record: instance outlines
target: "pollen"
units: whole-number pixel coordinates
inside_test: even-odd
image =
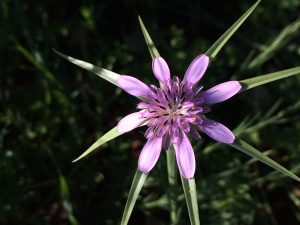
[[[196,117],[194,115],[192,118],[193,121],[196,121]]]

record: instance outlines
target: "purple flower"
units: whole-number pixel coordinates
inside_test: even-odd
[[[152,68],[154,74],[159,81],[161,88],[152,85],[148,86],[134,77],[123,75],[117,80],[119,87],[134,96],[138,97],[143,100],[136,106],[140,111],[131,114],[123,118],[117,126],[120,133],[128,132],[143,125],[149,126],[144,136],[148,139],[140,154],[138,164],[138,169],[144,173],[148,173],[155,165],[159,157],[162,148],[168,149],[172,143],[175,149],[177,163],[181,173],[185,178],[189,179],[194,177],[195,169],[195,156],[190,142],[188,138],[201,139],[199,131],[220,142],[229,144],[233,142],[235,138],[234,134],[225,126],[215,121],[207,119],[205,114],[210,111],[210,105],[227,100],[240,91],[242,85],[237,81],[230,81],[217,85],[206,91],[202,91],[203,87],[196,85],[205,73],[209,63],[209,57],[203,54],[195,58],[188,68],[182,81],[177,76],[171,77],[169,67],[163,58],[159,57],[153,59]]]

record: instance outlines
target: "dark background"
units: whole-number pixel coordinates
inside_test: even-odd
[[[53,52],[54,48],[66,54],[123,74],[133,75],[147,83],[155,82],[151,69],[151,59],[138,24],[137,16],[141,15],[161,55],[167,60],[173,74],[181,76],[194,57],[208,49],[254,2],[250,0],[240,1],[160,1],[156,0],[142,1],[135,0],[114,1],[0,0],[0,209],[0,223],[5,225],[76,224],[92,225],[96,224],[111,225],[119,223],[133,176],[136,169],[139,152],[145,142],[142,129],[124,135],[110,142],[88,157],[76,163],[70,163],[104,133],[113,127],[124,116],[135,111],[137,100],[103,80],[65,61]],[[195,178],[197,182],[198,199],[202,224],[210,225],[252,225],[256,224],[277,225],[300,225],[300,185],[292,180],[239,152],[224,145],[218,144],[203,135],[203,140],[193,144],[197,159],[197,170]],[[226,45],[211,64],[202,82],[205,88],[230,79],[239,80],[300,65],[299,27],[300,0],[264,0]],[[236,134],[299,175],[300,167],[300,139],[299,101],[300,75],[254,89],[237,96],[226,103],[215,106],[209,116],[235,130]],[[130,224],[169,224],[165,156],[163,153],[158,164],[150,175],[133,212]],[[189,224],[182,188],[178,185],[179,224]]]

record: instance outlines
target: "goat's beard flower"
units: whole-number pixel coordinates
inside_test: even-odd
[[[237,81],[230,81],[217,85],[206,91],[202,92],[203,86],[195,86],[204,74],[209,64],[209,57],[203,54],[193,60],[186,72],[182,81],[176,76],[171,78],[169,67],[163,58],[159,57],[153,59],[152,68],[154,74],[160,83],[160,88],[153,85],[148,86],[134,77],[123,75],[118,79],[118,86],[133,96],[139,97],[142,101],[137,106],[140,111],[130,114],[122,119],[118,125],[118,131],[122,133],[130,131],[140,126],[145,125],[149,126],[144,136],[148,139],[140,154],[138,164],[138,169],[144,173],[148,173],[155,165],[159,157],[162,148],[167,149],[173,144],[175,151],[178,166],[181,173],[185,178],[189,179],[194,177],[196,163],[192,146],[188,138],[201,139],[199,131],[222,143],[233,143],[235,136],[228,128],[218,122],[207,119],[205,114],[210,111],[210,105],[227,100],[240,91],[242,85]]]

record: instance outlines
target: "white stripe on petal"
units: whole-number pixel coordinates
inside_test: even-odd
[[[159,157],[161,151],[162,145],[162,137],[158,137],[154,136],[154,137],[149,139],[143,148],[140,154],[138,162],[138,168],[141,172],[146,173],[148,173],[155,165]]]
[[[146,119],[141,116],[141,112],[136,112],[131,114],[130,114],[125,117],[118,123],[117,128],[120,133],[123,133],[128,132],[140,126],[142,126]]]
[[[181,172],[181,173],[185,178],[190,179],[194,177],[196,165],[194,152],[190,142],[185,133],[183,131],[183,137],[181,141],[179,143],[175,144],[174,143],[176,154],[176,158],[179,169]]]

